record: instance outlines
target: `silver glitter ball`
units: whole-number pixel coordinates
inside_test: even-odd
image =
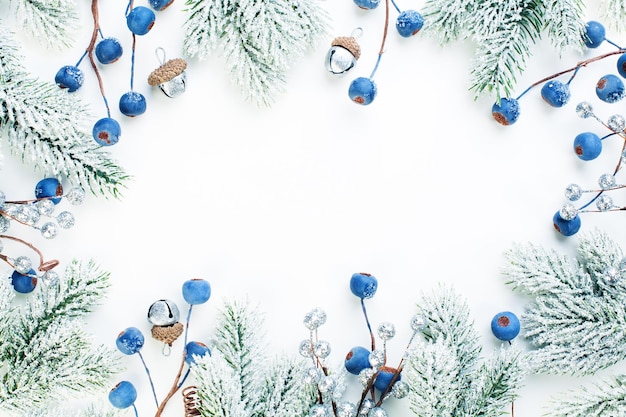
[[[45,199],[37,201],[36,205],[38,210],[41,215],[50,216],[54,211],[56,206],[52,200],[48,199]]]
[[[590,103],[586,102],[580,102],[576,107],[576,111],[577,115],[581,118],[586,118],[594,116],[593,112],[593,108]]]
[[[559,213],[562,219],[567,221],[572,220],[578,215],[578,210],[575,206],[570,203],[565,203],[562,208],[561,208]]]
[[[326,322],[327,315],[323,310],[319,308],[315,308],[306,314],[304,318],[304,325],[310,330],[315,330]]]
[[[329,356],[331,352],[331,346],[329,342],[324,340],[321,340],[316,342],[313,349],[314,349],[314,355],[320,358],[325,358]]]
[[[377,349],[371,352],[369,356],[369,361],[370,365],[374,368],[378,368],[384,365],[385,363],[385,353],[383,350]]]
[[[170,326],[178,322],[180,315],[178,307],[173,301],[165,299],[155,301],[150,307],[147,314],[147,318],[150,323],[156,326]]]
[[[359,416],[363,417],[368,415],[370,411],[371,410],[375,407],[375,403],[371,398],[367,398],[362,402],[361,407],[359,411]]]
[[[339,417],[356,417],[357,410],[357,406],[353,403],[348,401],[342,401],[337,404],[336,409],[336,416]]]
[[[0,216],[0,233],[4,233],[9,230],[10,225],[10,221],[8,218],[1,215]]]
[[[621,273],[618,267],[613,266],[609,266],[604,272],[602,277],[605,282],[610,285],[613,285],[617,283],[621,278]]]
[[[575,201],[579,200],[582,195],[583,191],[581,187],[577,184],[569,184],[566,188],[564,193],[566,198],[571,201]]]
[[[616,186],[616,181],[614,175],[609,173],[607,173],[600,176],[598,182],[599,186],[604,190],[608,190]]]
[[[617,114],[610,117],[607,122],[608,127],[615,132],[622,132],[626,126],[626,121],[622,115]]]
[[[73,187],[73,188],[69,190],[65,196],[65,199],[72,205],[78,205],[82,204],[86,196],[85,192],[82,188],[78,187]]]
[[[368,417],[387,417],[388,415],[386,411],[381,407],[375,407],[371,409],[368,414]]]
[[[26,256],[20,256],[14,260],[14,267],[16,271],[22,274],[28,274],[28,273],[32,268],[32,263],[31,259]]]
[[[383,340],[388,340],[392,339],[395,335],[396,333],[396,329],[394,324],[390,322],[384,322],[379,325],[379,326],[377,330],[379,337]]]
[[[327,406],[323,404],[316,404],[311,407],[311,408],[309,412],[309,417],[330,417],[331,413]]]
[[[407,396],[409,392],[409,386],[406,382],[399,380],[401,381],[396,381],[392,387],[391,391],[391,395],[399,399],[403,398]]]
[[[319,368],[315,367],[310,367],[305,370],[305,371],[303,379],[304,383],[308,384],[309,385],[314,385],[318,383],[321,378],[322,374],[322,372]]]
[[[75,222],[75,218],[73,214],[71,212],[67,211],[63,211],[57,215],[56,219],[60,227],[65,228],[63,229],[68,229],[74,226]]]
[[[414,316],[413,316],[411,320],[410,326],[413,331],[418,332],[423,331],[427,326],[427,320],[425,316],[418,314]]]
[[[368,386],[375,373],[375,371],[371,368],[363,368],[365,369],[361,370],[358,376],[359,381],[363,387],[364,387]]]
[[[171,98],[174,98],[181,95],[185,92],[186,88],[187,77],[185,71],[184,71],[170,80],[160,84],[158,84],[159,89],[167,96]]]
[[[58,225],[52,222],[47,222],[41,226],[40,231],[42,236],[47,239],[51,239],[57,236],[58,232]]]
[[[323,376],[320,380],[317,385],[319,391],[323,393],[332,393],[336,386],[337,386],[337,382],[335,378],[332,376]]]
[[[306,358],[310,358],[313,357],[313,345],[311,340],[310,339],[306,339],[302,341],[301,340],[299,347],[299,351],[300,355]]]
[[[612,197],[606,194],[601,194],[596,201],[596,206],[599,210],[603,212],[608,211],[612,208],[614,207],[613,201]]]
[[[357,58],[347,49],[341,46],[332,46],[327,53],[325,60],[326,69],[333,74],[338,74],[336,75],[344,74],[355,66],[357,62]]]
[[[44,284],[49,285],[56,285],[59,281],[59,275],[56,271],[52,270],[48,270],[43,273],[41,277]]]

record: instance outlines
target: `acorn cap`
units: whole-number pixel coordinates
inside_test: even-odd
[[[357,43],[356,38],[351,36],[352,37],[336,37],[332,42],[332,46],[339,46],[343,47],[351,52],[354,56],[357,61],[360,57],[361,50],[359,44]]]
[[[165,343],[171,346],[174,341],[182,334],[184,330],[184,326],[179,322],[178,322],[170,326],[153,326],[151,330],[152,336],[155,339]]]
[[[171,80],[179,75],[186,69],[187,65],[186,61],[181,58],[176,58],[167,61],[162,65],[151,73],[148,78],[148,84],[151,86],[156,86],[163,83]]]

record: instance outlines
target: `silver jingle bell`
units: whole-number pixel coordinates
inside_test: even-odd
[[[161,64],[161,65],[150,74],[148,78],[148,84],[152,86],[158,86],[161,91],[168,97],[173,98],[183,94],[186,88],[186,74],[185,70],[187,66],[186,61],[180,58],[165,60],[165,53],[163,48],[156,48],[156,54]]]
[[[325,62],[326,69],[333,74],[343,74],[351,69],[356,65],[357,61],[360,57],[361,50],[355,36],[359,36],[363,32],[359,27],[353,31],[351,36],[336,37],[331,43],[331,47],[326,55]]]
[[[150,307],[147,314],[147,318],[150,323],[156,326],[171,326],[178,322],[180,315],[178,307],[173,301],[165,299],[154,301]]]

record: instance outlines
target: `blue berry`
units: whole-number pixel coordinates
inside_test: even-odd
[[[626,78],[626,53],[625,53],[621,55],[620,56],[617,61],[617,70],[620,75],[624,78]]]
[[[373,275],[366,273],[356,273],[352,275],[350,282],[350,288],[352,293],[356,296],[362,299],[367,298],[373,297],[377,290],[377,279]]]
[[[60,88],[69,90],[67,92],[73,92],[80,88],[84,81],[84,76],[83,72],[79,68],[75,66],[67,65],[58,70],[55,76],[55,82]]]
[[[582,160],[588,161],[597,158],[600,154],[602,150],[602,142],[599,136],[591,132],[585,132],[579,134],[575,137],[574,144],[573,144],[576,155]]]
[[[108,117],[106,117],[101,119],[96,122],[93,128],[92,133],[94,139],[99,145],[104,146],[110,146],[116,144],[119,140],[120,135],[121,137],[121,127],[117,121]]]
[[[146,110],[147,105],[145,97],[141,94],[134,91],[130,91],[122,95],[119,101],[119,108],[121,113],[129,117],[134,117],[143,114]]]
[[[501,98],[499,103],[496,102],[492,107],[492,115],[495,120],[499,123],[506,126],[514,124],[518,119],[520,115],[520,109],[519,100],[512,98]]]
[[[557,80],[552,80],[545,83],[542,88],[541,91],[542,98],[549,104],[554,107],[558,108],[563,106],[568,103],[571,95],[570,92],[569,85],[561,82]]]
[[[351,349],[346,356],[344,363],[345,367],[348,372],[352,374],[357,375],[363,370],[371,367],[369,360],[370,351],[365,348],[360,346],[356,346]]]
[[[585,45],[589,48],[597,48],[605,39],[606,32],[604,26],[600,23],[596,21],[589,21],[585,27],[585,32],[584,41]]]
[[[608,74],[602,77],[601,77],[596,86],[596,93],[598,97],[603,101],[609,103],[613,103],[618,101],[624,98],[625,93],[625,89],[624,84],[620,78],[612,74]]]
[[[369,10],[377,8],[379,6],[380,0],[354,0],[354,2],[358,7],[362,9]]]
[[[115,387],[111,389],[108,396],[109,402],[115,407],[119,409],[123,409],[127,408],[131,406],[135,403],[137,397],[137,393],[136,389],[132,383],[128,381],[120,381]]]
[[[423,16],[418,12],[414,10],[405,10],[400,13],[396,20],[396,28],[399,34],[403,37],[407,38],[412,36],[416,34],[420,31],[423,26],[424,22]]]
[[[372,79],[365,77],[360,77],[354,80],[353,80],[349,87],[349,96],[352,101],[358,104],[365,105],[369,105],[375,98],[377,93],[377,89],[376,85]]]
[[[118,349],[124,354],[128,355],[132,355],[140,351],[144,344],[145,339],[143,334],[138,328],[134,327],[128,327],[117,336],[116,341],[116,345]]]
[[[397,369],[391,367],[383,366],[380,370],[375,380],[374,385],[379,391],[386,391],[390,385],[397,372]],[[395,379],[394,384],[401,379],[401,374],[398,373]]]
[[[54,204],[58,204],[61,201],[63,193],[63,188],[60,182],[55,178],[46,178],[41,180],[36,184],[35,189],[35,197],[38,199],[49,198]]]
[[[172,4],[174,0],[149,0],[149,3],[152,8],[158,11],[162,11],[168,7]]]
[[[579,215],[576,215],[573,219],[569,220],[564,220],[558,210],[553,217],[553,223],[555,230],[562,234],[564,236],[571,236],[577,233],[581,226],[581,221]]]
[[[131,32],[137,35],[144,35],[148,33],[154,25],[155,21],[155,15],[153,11],[149,8],[144,6],[137,6],[132,9],[128,14],[126,18],[127,26]]]
[[[202,357],[208,354],[209,355],[211,354],[210,350],[205,344],[195,341],[187,343],[185,350],[185,361],[188,365],[195,364],[195,360],[194,356]]]
[[[11,283],[16,292],[23,293],[29,293],[33,291],[36,287],[37,283],[36,273],[34,269],[30,269],[27,275],[22,274],[18,271],[14,271],[11,278]]]
[[[520,333],[520,322],[517,316],[513,313],[508,311],[498,313],[494,316],[491,322],[491,329],[494,336],[500,340],[505,341],[513,340]]]
[[[183,297],[188,304],[193,305],[202,304],[208,301],[211,295],[211,287],[208,281],[198,278],[194,278],[183,283],[182,290]]]
[[[117,39],[113,38],[106,38],[97,43],[95,50],[95,54],[99,62],[103,64],[110,64],[115,62],[121,57],[123,53],[123,49],[120,43]]]

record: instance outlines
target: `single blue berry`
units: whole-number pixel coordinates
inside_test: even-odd
[[[137,35],[144,35],[148,33],[154,25],[155,21],[155,15],[153,11],[149,8],[144,6],[136,6],[129,12],[126,18],[127,26],[131,32]]]
[[[67,65],[58,70],[55,76],[55,82],[60,88],[65,89],[69,92],[73,92],[80,88],[84,81],[84,76],[83,72],[79,68],[75,66]]]
[[[158,11],[160,11],[164,10],[171,5],[174,1],[175,0],[149,0],[149,3],[152,8]]]
[[[351,82],[349,89],[349,96],[352,101],[358,104],[365,105],[369,105],[375,98],[377,93],[377,89],[376,85],[372,79],[365,77],[359,77]]]
[[[396,28],[399,34],[403,37],[407,38],[412,36],[416,34],[420,31],[424,24],[424,20],[422,15],[418,12],[414,10],[405,10],[400,13],[396,20]]]
[[[374,9],[378,7],[380,3],[380,0],[354,0],[354,3],[360,8],[365,10],[369,10]]]
[[[605,102],[609,103],[613,103],[619,101],[624,98],[625,93],[625,89],[624,84],[621,79],[617,76],[612,74],[608,74],[602,77],[601,77],[596,86],[596,93],[599,99]]]
[[[186,344],[185,351],[185,361],[188,365],[195,364],[195,360],[194,356],[201,357],[211,354],[210,349],[204,344],[200,342],[192,341]]]
[[[585,27],[584,44],[589,48],[597,48],[605,39],[606,32],[604,26],[600,23],[596,21],[589,21]]]
[[[129,117],[134,117],[143,114],[146,110],[147,105],[145,97],[141,94],[135,91],[131,91],[122,95],[119,101],[119,108],[121,113]]]
[[[41,180],[36,184],[34,194],[35,192],[35,198],[40,199],[49,198],[54,204],[58,204],[61,201],[63,193],[63,188],[60,182],[55,178],[46,178]]]
[[[29,293],[33,291],[36,287],[37,283],[36,273],[34,269],[30,269],[28,273],[25,275],[15,270],[12,274],[11,281],[12,285],[16,292],[23,293]]]
[[[208,281],[198,278],[188,280],[183,283],[182,290],[183,297],[188,304],[193,305],[202,304],[208,301],[211,295],[211,287]]]
[[[505,341],[513,340],[520,333],[520,322],[517,316],[513,313],[508,311],[498,313],[494,316],[491,322],[491,329],[494,336],[500,340]]]
[[[518,119],[520,115],[520,109],[519,100],[512,98],[501,98],[499,104],[497,101],[492,107],[492,115],[495,120],[499,123],[506,126],[514,124]]]
[[[624,78],[626,78],[626,53],[625,53],[621,55],[620,56],[617,61],[617,70],[620,75]]]
[[[373,275],[366,273],[356,273],[352,275],[350,282],[350,288],[352,293],[356,296],[362,299],[367,298],[373,297],[377,290],[377,279]]]
[[[348,372],[352,374],[357,375],[363,370],[371,367],[369,360],[370,351],[365,348],[360,346],[356,346],[351,349],[346,356],[344,363],[345,367]]]
[[[581,226],[581,221],[579,215],[576,215],[573,219],[569,220],[564,220],[558,210],[553,217],[553,223],[555,230],[562,234],[564,236],[571,236],[577,233]]]
[[[96,122],[93,128],[92,133],[94,139],[99,145],[104,146],[109,146],[114,145],[118,142],[121,135],[121,127],[117,121],[108,117],[106,117],[101,119]]]
[[[115,62],[121,57],[123,53],[123,49],[120,43],[117,39],[113,38],[106,38],[97,43],[95,50],[95,54],[98,60],[102,64],[110,64]]]
[[[138,328],[134,327],[129,327],[118,334],[116,341],[116,345],[118,349],[124,354],[128,355],[132,355],[140,351],[144,344],[145,339],[143,334]]]
[[[382,366],[375,380],[374,385],[378,390],[383,392],[388,390],[389,387],[393,380],[394,384],[401,379],[401,375],[396,368]]]
[[[115,407],[119,409],[123,409],[127,408],[131,406],[135,403],[137,397],[137,393],[136,389],[132,383],[128,381],[121,381],[114,387],[110,390],[108,397],[110,403]]]
[[[544,100],[545,101],[552,106],[558,108],[563,106],[568,103],[571,95],[569,85],[557,80],[551,80],[544,84],[541,90],[541,95]]]
[[[579,133],[575,138],[573,146],[576,154],[581,160],[589,161],[597,158],[600,154],[602,150],[602,142],[600,137],[594,133],[590,132]]]

